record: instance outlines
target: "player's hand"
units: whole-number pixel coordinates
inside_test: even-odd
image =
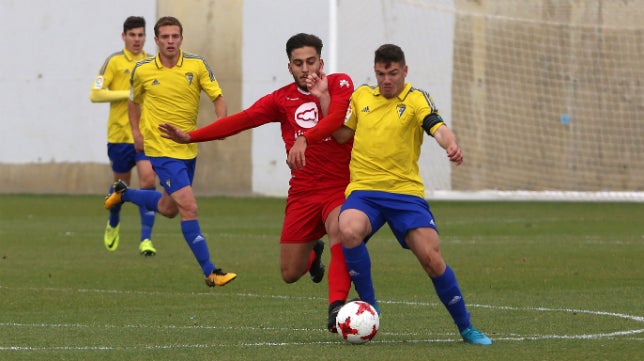
[[[328,80],[326,75],[322,69],[320,69],[320,74],[313,73],[308,75],[306,79],[306,84],[308,89],[311,94],[318,98],[328,93]]]
[[[305,136],[300,136],[296,139],[294,144],[289,151],[287,157],[287,164],[291,170],[299,170],[305,166],[305,151],[307,146],[307,142]]]
[[[456,165],[458,165],[462,164],[463,160],[463,156],[460,148],[458,145],[454,143],[454,144],[450,145],[446,150],[448,157],[450,161],[456,163]]]
[[[190,143],[191,139],[190,135],[186,132],[169,123],[164,123],[157,126],[161,134],[161,137],[175,141],[175,142],[183,144]]]

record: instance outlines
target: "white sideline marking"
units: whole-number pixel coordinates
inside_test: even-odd
[[[107,350],[193,349],[200,348],[243,347],[270,347],[338,344],[338,341],[317,341],[315,342],[288,342],[280,343],[268,342],[229,344],[201,344],[129,346],[60,346],[48,347],[0,346],[0,351],[84,351]],[[238,326],[201,326],[197,325],[187,326],[166,325],[162,326],[136,325],[94,325],[75,323],[50,324],[46,323],[20,323],[6,322],[0,323],[0,327],[63,328],[106,328],[127,329],[131,328],[164,329],[212,329],[243,330],[298,331],[326,333],[328,331],[320,329]],[[496,334],[492,341],[526,341],[558,339],[584,340],[611,339],[644,334],[644,329],[627,330],[605,333],[574,335],[524,335],[510,334],[506,335]],[[599,316],[615,317],[644,323],[644,317],[620,313],[564,308],[499,306],[478,304],[468,304],[468,308],[485,308],[495,310],[578,313]],[[108,290],[92,289],[51,288],[12,288],[0,286],[0,289],[11,290],[24,290],[60,292],[125,294],[160,295],[181,295],[177,292]],[[370,342],[377,344],[417,343],[441,343],[462,342],[455,333],[434,334],[443,338],[425,339],[385,340],[375,340]],[[244,297],[278,299],[325,300],[317,297],[274,295],[265,295],[246,293],[236,293],[235,296]],[[384,304],[394,304],[418,306],[436,306],[436,303],[379,300]],[[214,296],[218,295],[208,292],[190,292],[186,294]],[[627,340],[638,341],[644,341],[643,337],[631,337]],[[400,336],[402,334],[381,332],[384,335]],[[418,336],[409,332],[409,336]],[[230,297],[231,293],[224,296]]]

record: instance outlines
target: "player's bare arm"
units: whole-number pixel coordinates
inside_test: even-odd
[[[135,103],[131,101],[128,101],[128,115],[130,123],[132,133],[134,141],[135,151],[142,152],[144,147],[143,145],[144,141],[143,136],[140,130],[139,126],[141,114],[141,109],[140,104]]]
[[[217,119],[220,119],[227,116],[227,104],[223,96],[218,96],[213,102],[215,113],[217,117]]]
[[[445,125],[441,125],[436,131],[433,135],[436,140],[442,148],[446,150],[449,160],[459,165],[463,162],[463,156],[460,147],[457,142],[454,133]]]
[[[342,127],[335,131],[332,135],[332,136],[336,141],[337,143],[342,144],[346,143],[347,142],[351,139],[352,139],[355,133],[356,132],[352,129],[348,127],[343,125]]]

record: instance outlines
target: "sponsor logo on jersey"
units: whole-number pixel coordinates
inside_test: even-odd
[[[341,81],[340,79],[339,86],[342,87],[349,87],[349,83],[348,80],[344,79],[342,79]]]
[[[307,102],[299,106],[295,112],[294,117],[295,121],[300,127],[308,129],[314,127],[318,122],[318,110],[317,105],[313,102]]]

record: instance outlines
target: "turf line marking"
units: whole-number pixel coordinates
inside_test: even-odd
[[[268,342],[231,344],[159,345],[114,347],[110,346],[61,346],[47,347],[13,346],[0,346],[0,351],[82,351],[105,350],[160,349],[210,348],[227,347],[275,347],[309,345],[336,345],[339,341],[320,341],[314,342],[272,343]],[[32,327],[55,328],[118,328],[201,329],[257,330],[286,331],[327,332],[320,329],[299,329],[244,326],[240,327],[222,326],[181,326],[169,325],[161,326],[139,325],[105,325],[99,326],[74,323],[70,324],[48,324],[0,323],[0,327]],[[503,336],[498,334],[492,338],[496,341],[528,341],[557,339],[590,340],[624,338],[623,336],[632,336],[644,333],[644,328],[635,330],[619,331],[608,333],[573,335],[532,335],[528,336],[514,335]],[[644,317],[619,313],[565,308],[561,309],[544,307],[519,307],[476,304],[468,304],[468,307],[475,307],[496,310],[546,312],[556,312],[579,313],[600,316],[616,317],[644,323]],[[14,290],[18,289],[23,290],[63,292],[124,294],[161,295],[214,295],[211,293],[201,292],[175,293],[177,292],[108,290],[92,289],[51,288],[8,288],[0,285],[0,289]],[[440,335],[451,338],[445,339],[389,340],[375,340],[370,343],[376,344],[425,343],[440,343],[461,342],[460,339],[454,338],[455,334]],[[315,297],[276,295],[265,295],[246,293],[236,293],[235,296],[278,299],[315,300],[325,300],[323,298]],[[439,303],[399,301],[379,301],[384,304],[393,304],[417,306],[435,306]],[[400,334],[383,332],[383,335],[401,336]],[[644,341],[642,338],[627,338],[633,341]]]
[[[267,295],[248,293],[235,293],[231,294],[225,293],[195,292],[180,293],[176,292],[150,291],[137,291],[89,289],[55,288],[37,288],[33,287],[21,288],[11,288],[0,285],[0,289],[15,290],[25,290],[41,292],[43,291],[62,292],[93,293],[127,294],[179,296],[184,295],[225,296],[226,297],[234,296],[259,298],[280,299],[309,300],[326,300],[325,298],[305,296],[273,295]],[[469,308],[483,308],[497,310],[526,311],[547,312],[556,312],[579,313],[594,315],[598,315],[622,318],[632,320],[638,322],[644,322],[644,316],[638,316],[619,313],[578,309],[562,308],[534,307],[529,306],[525,307],[501,306],[478,304],[471,303],[466,306]],[[391,304],[421,306],[438,306],[438,303],[424,302],[400,301],[391,300],[393,301],[379,300],[381,304]]]

